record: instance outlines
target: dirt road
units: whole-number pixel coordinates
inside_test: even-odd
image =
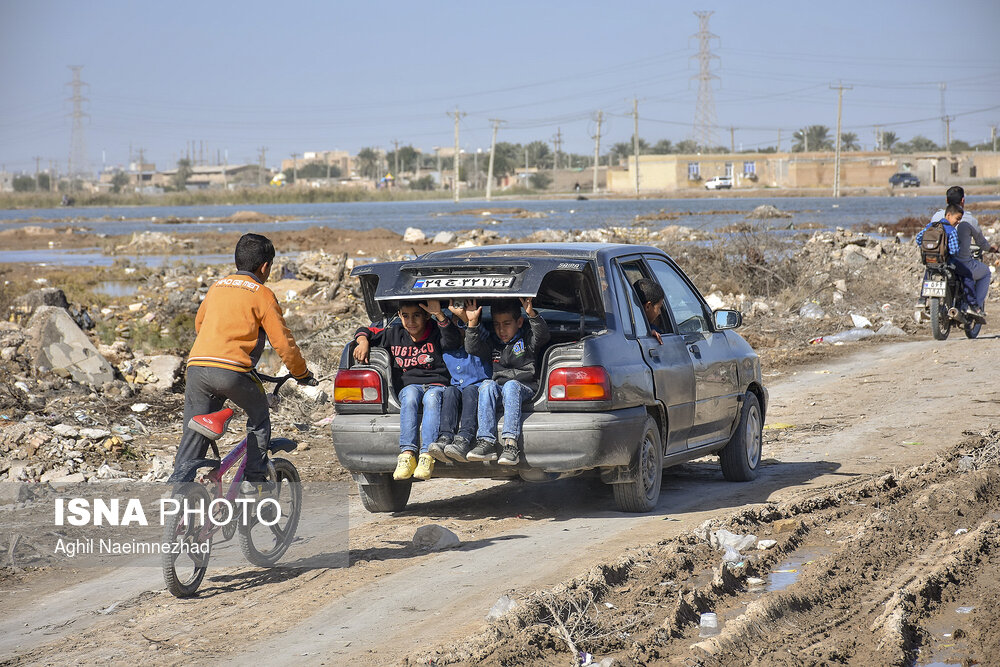
[[[847,358],[768,379],[771,401],[761,477],[751,484],[725,483],[714,458],[667,470],[658,509],[645,516],[613,512],[610,490],[595,481],[576,479],[544,485],[438,480],[416,486],[407,511],[390,516],[368,514],[351,497],[351,567],[335,570],[211,569],[198,598],[179,602],[162,590],[159,572],[151,569],[112,573],[58,572],[5,581],[0,592],[0,659],[12,664],[104,663],[140,650],[149,663],[245,662],[263,657],[274,663],[383,665],[400,663],[573,664],[566,642],[619,664],[924,664],[965,654],[984,663],[1000,661],[1000,644],[987,630],[998,622],[995,579],[1000,572],[1000,540],[997,466],[962,433],[996,425],[1000,393],[999,339],[922,341],[867,349]],[[778,541],[772,550],[748,556],[738,568],[720,568],[721,554],[694,535],[705,521]],[[436,522],[458,533],[464,546],[444,553],[420,553],[409,544],[416,526]],[[505,592],[521,602],[511,615],[488,627],[484,615]],[[718,610],[724,631],[716,638],[698,639],[698,612]],[[953,453],[963,446],[974,454],[962,462]],[[747,577],[765,579],[756,593]]]

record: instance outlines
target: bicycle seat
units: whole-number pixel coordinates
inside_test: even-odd
[[[201,415],[197,415],[191,418],[188,423],[188,427],[192,430],[214,441],[218,439],[224,435],[230,421],[234,415],[234,411],[230,408],[226,408],[213,413]]]

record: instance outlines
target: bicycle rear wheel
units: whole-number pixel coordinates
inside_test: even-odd
[[[297,470],[289,460],[282,458],[272,458],[275,475],[274,481],[276,485],[272,496],[280,508],[280,512],[271,512],[273,505],[267,502],[258,503],[259,513],[255,511],[246,525],[241,525],[238,530],[240,547],[243,554],[250,563],[262,567],[271,567],[283,556],[294,539],[301,511],[302,493],[300,478]],[[277,519],[273,525],[265,525],[264,521],[271,523]],[[277,516],[266,516],[269,512]]]
[[[166,519],[163,529],[163,542],[170,545],[170,549],[161,555],[161,564],[165,583],[170,593],[179,598],[189,597],[195,594],[206,573],[211,547],[211,535],[207,533],[208,509],[212,497],[203,485],[191,482],[179,486],[170,497],[179,503],[180,511]]]

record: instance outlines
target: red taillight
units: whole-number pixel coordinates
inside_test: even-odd
[[[548,399],[554,401],[581,401],[608,400],[611,396],[611,389],[609,377],[605,369],[601,367],[582,367],[578,368],[561,368],[553,370],[549,375],[549,382]]]
[[[342,370],[338,371],[335,379],[334,396],[335,403],[382,403],[381,379],[378,373],[372,370]]]

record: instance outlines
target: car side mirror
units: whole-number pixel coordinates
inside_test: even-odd
[[[733,329],[742,326],[742,315],[738,310],[722,309],[713,311],[713,319],[715,330]]]

